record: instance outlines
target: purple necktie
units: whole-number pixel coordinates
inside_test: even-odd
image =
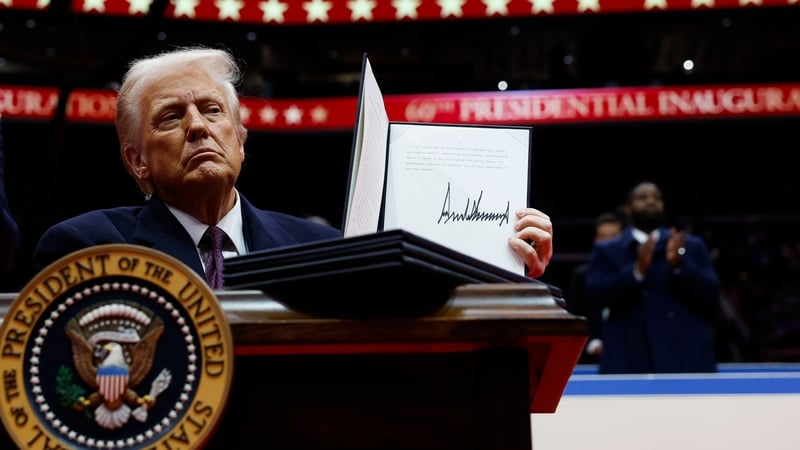
[[[223,262],[222,245],[226,235],[223,230],[216,226],[211,226],[207,228],[202,240],[209,248],[206,258],[206,266],[205,271],[207,281],[212,289],[219,289],[223,288]]]

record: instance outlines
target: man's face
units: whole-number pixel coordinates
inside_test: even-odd
[[[664,204],[662,194],[660,190],[655,184],[649,183],[642,183],[635,188],[631,197],[626,207],[630,221],[636,227],[646,231],[651,231],[664,224]]]
[[[597,225],[595,239],[596,242],[599,242],[611,239],[621,234],[622,228],[621,224],[616,222],[605,222]]]
[[[203,190],[214,189],[228,190],[233,187],[239,175],[244,157],[244,139],[230,106],[226,102],[221,90],[206,76],[195,70],[185,70],[172,73],[153,84],[142,99],[146,116],[143,122],[142,139],[142,162],[146,167],[142,175],[153,187],[155,193],[167,202],[189,198]]]

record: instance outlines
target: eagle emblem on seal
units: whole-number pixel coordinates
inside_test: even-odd
[[[91,307],[72,318],[65,327],[65,332],[70,340],[74,367],[83,382],[93,390],[87,395],[79,397],[72,407],[78,411],[93,411],[93,418],[98,425],[110,430],[122,427],[133,417],[141,422],[147,420],[147,412],[155,403],[157,396],[169,387],[171,380],[170,372],[164,368],[156,377],[147,393],[141,394],[136,390],[152,371],[158,341],[164,330],[163,322],[155,315],[141,305],[122,301],[112,301]]]

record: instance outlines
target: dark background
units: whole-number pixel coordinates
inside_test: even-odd
[[[0,10],[0,85],[55,86],[66,92],[75,88],[115,88],[129,59],[177,45],[198,43],[229,48],[247,64],[242,94],[267,98],[294,98],[355,96],[363,52],[367,52],[383,94],[489,91],[503,78],[511,89],[557,89],[612,86],[680,85],[800,81],[800,7],[742,8],[730,10],[583,15],[505,19],[274,27],[239,24],[164,20],[159,17],[123,18],[74,15],[56,1],[52,12]],[[782,118],[685,120],[555,125],[535,124],[530,194],[532,205],[549,213],[555,224],[555,256],[544,279],[566,289],[573,266],[585,260],[591,247],[594,215],[618,206],[628,188],[644,179],[654,180],[662,186],[671,222],[706,237],[722,279],[728,314],[720,320],[720,357],[732,361],[800,361],[800,189],[795,158],[800,116]],[[18,290],[31,274],[24,269],[36,238],[52,223],[87,210],[142,202],[140,193],[121,165],[113,124],[66,123],[59,115],[52,120],[3,119],[9,199],[24,235],[21,269],[13,279],[0,280],[3,290]],[[248,154],[239,187],[257,206],[302,215],[321,215],[336,225],[341,223],[353,131],[327,132],[283,132],[251,131],[246,148]],[[691,57],[697,66],[687,73],[680,64]]]

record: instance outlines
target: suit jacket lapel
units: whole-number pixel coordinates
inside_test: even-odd
[[[137,226],[133,234],[133,242],[147,246],[173,256],[187,265],[204,278],[205,277],[201,262],[195,245],[191,238],[180,223],[159,198],[153,196],[147,203],[140,213]]]
[[[248,246],[248,251],[251,252],[274,248],[281,245],[275,238],[274,233],[279,228],[264,214],[258,214],[256,208],[239,192],[239,198],[242,203],[243,225],[243,232],[245,240]]]
[[[619,243],[623,248],[629,259],[635,260],[637,257],[639,244],[633,236],[633,228],[628,227],[624,232],[620,238]]]

